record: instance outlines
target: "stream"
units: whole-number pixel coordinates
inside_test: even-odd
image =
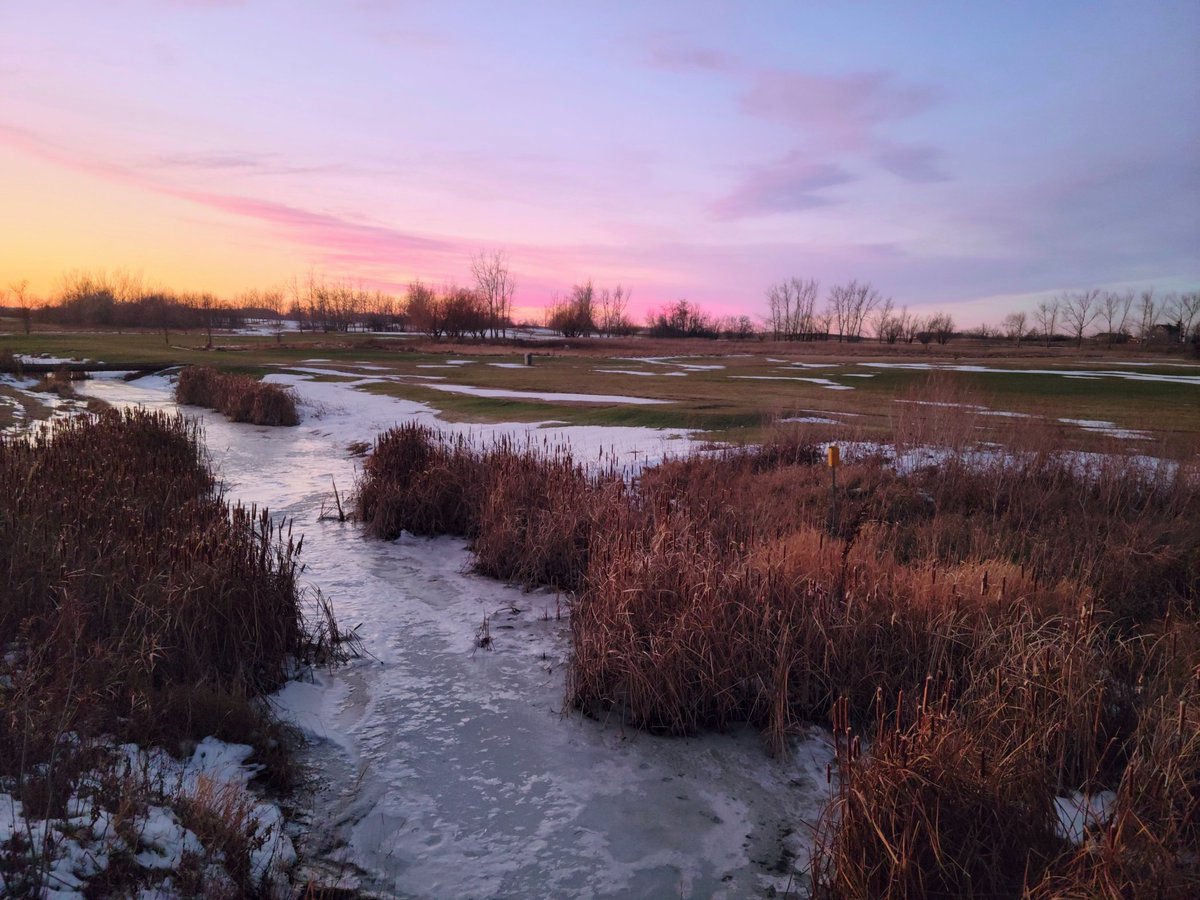
[[[313,784],[292,809],[294,838],[308,871],[321,881],[382,896],[429,897],[562,896],[767,896],[807,892],[804,873],[815,818],[829,794],[825,773],[833,753],[826,735],[818,730],[796,741],[784,759],[771,759],[760,736],[751,730],[686,738],[660,738],[563,710],[564,678],[570,651],[566,603],[549,591],[525,592],[469,573],[470,555],[461,539],[403,537],[392,542],[365,539],[355,524],[319,518],[333,507],[333,483],[345,495],[353,488],[358,461],[346,447],[411,417],[450,428],[428,406],[353,390],[353,384],[310,381],[303,376],[275,375],[272,380],[293,383],[303,401],[301,426],[273,429],[228,423],[217,414],[186,408],[204,423],[207,449],[231,499],[268,507],[303,536],[304,580],[332,600],[341,628],[355,628],[368,654],[343,668],[317,672],[284,688],[272,701],[308,738],[298,755]],[[643,462],[686,447],[688,439],[647,429],[580,427],[533,431],[537,440],[569,441],[583,459],[604,452]],[[128,383],[112,377],[88,381],[85,392],[109,402],[175,410],[168,380],[154,376]],[[526,432],[528,425],[470,426],[472,433]],[[492,649],[476,646],[485,618]]]

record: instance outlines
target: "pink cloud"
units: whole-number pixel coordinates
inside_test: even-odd
[[[732,192],[711,205],[711,209],[719,218],[732,219],[753,215],[803,210],[830,204],[832,200],[823,192],[827,189],[854,182],[855,177],[839,164],[813,161],[801,152],[793,152],[776,162],[750,168]]]
[[[355,221],[327,213],[315,212],[276,202],[236,196],[198,192],[169,190],[172,194],[227,213],[255,220],[271,227],[285,239],[319,249],[329,260],[344,264],[390,262],[394,265],[405,265],[412,256],[427,257],[448,254],[463,254],[463,246],[459,243],[408,233],[382,225]]]
[[[866,72],[837,76],[826,76],[784,71],[767,71],[759,74],[741,100],[742,111],[754,116],[776,120],[804,128],[807,135],[834,149],[862,150],[871,142],[873,129],[886,122],[905,119],[924,111],[936,102],[936,93],[929,88],[902,84],[891,74],[884,72]]]

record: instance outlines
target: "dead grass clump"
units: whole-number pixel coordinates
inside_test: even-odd
[[[256,881],[252,855],[264,846],[266,839],[258,813],[258,805],[254,797],[240,784],[220,782],[201,774],[192,788],[184,793],[176,806],[182,824],[196,836],[208,852],[219,854],[223,864],[224,873],[233,883],[227,886],[229,896],[252,896],[258,893],[266,893]]]
[[[271,426],[294,426],[300,423],[294,395],[290,390],[278,385],[264,383],[249,376],[222,372],[211,368],[189,366],[180,372],[175,389],[176,401],[182,404],[195,405],[217,410],[234,422]]]
[[[381,436],[365,462],[358,489],[358,511],[370,534],[390,540],[405,531],[415,534],[450,534],[471,537],[479,572],[528,586],[545,585],[572,590],[579,586],[586,567],[591,529],[604,494],[620,495],[622,488],[614,474],[590,474],[563,449],[520,444],[503,438],[480,448],[461,435],[450,436],[418,423],[404,423]]]
[[[377,438],[371,455],[366,458],[358,488],[358,512],[368,531],[376,537],[392,540],[403,531],[422,535],[445,534],[468,536],[476,532],[486,487],[486,470],[475,451],[462,436],[448,436],[430,427],[416,423],[406,423],[390,430]]]
[[[905,726],[881,709],[875,739],[867,753],[857,738],[851,738],[844,714],[834,719],[840,735],[838,751],[839,785],[835,801],[825,812],[813,867],[814,896],[828,898],[861,897],[883,898],[1020,896],[1025,881],[1041,872],[1063,851],[1064,842],[1058,834],[1051,790],[1023,748],[997,747],[954,713],[947,694],[932,704],[922,703],[912,723]]]
[[[1104,614],[1132,625],[1159,619],[1170,605],[1182,606],[1194,614],[1200,611],[1200,515],[1200,481],[1191,465],[1151,468],[1135,457],[1089,459],[1063,454],[1041,454],[1012,459],[976,460],[954,457],[913,474],[909,480],[931,499],[927,514],[895,522],[892,543],[908,557],[953,560],[1000,557],[1022,566],[1040,578],[1076,580],[1093,590]]]
[[[619,478],[590,475],[564,450],[536,451],[502,442],[487,450],[485,464],[490,474],[489,488],[480,513],[478,529],[472,546],[477,571],[496,578],[529,586],[545,585],[562,590],[578,590],[586,570],[592,531],[605,504],[621,494],[623,486]]]
[[[203,460],[198,428],[183,418],[144,411],[104,411],[93,417],[75,418],[26,436],[0,439],[0,660],[0,790],[21,802],[24,821],[45,836],[37,846],[0,845],[0,867],[9,885],[38,894],[46,885],[55,842],[68,841],[81,803],[108,817],[124,843],[87,887],[95,895],[128,894],[160,882],[164,872],[138,863],[139,827],[146,827],[148,805],[192,809],[207,841],[205,855],[177,868],[181,886],[191,873],[205,890],[215,886],[196,874],[212,864],[231,880],[218,895],[256,896],[244,863],[260,838],[245,831],[245,808],[226,796],[179,798],[150,771],[132,772],[120,745],[156,746],[187,757],[197,741],[209,736],[256,747],[256,762],[278,786],[288,778],[286,733],[259,698],[280,686],[299,662],[336,660],[342,640],[326,604],[316,621],[307,620],[297,579],[300,542],[266,513],[224,503]]]
[[[62,399],[73,399],[77,397],[73,382],[73,376],[70,370],[64,366],[58,368],[54,372],[43,377],[34,385],[33,390],[44,393],[52,393]]]
[[[297,580],[299,543],[263,511],[229,506],[219,498],[201,455],[197,430],[185,420],[142,411],[105,411],[94,419],[72,419],[45,433],[0,441],[0,626],[7,638],[0,670],[0,773],[11,774],[54,756],[62,734],[105,734],[139,743],[157,739],[169,746],[222,731],[229,739],[262,743],[269,729],[252,697],[281,685],[295,659],[311,656],[318,630],[305,622]]]
[[[1028,895],[1035,898],[1150,897],[1189,899],[1200,893],[1200,776],[1200,703],[1194,690],[1175,702],[1163,697],[1146,707],[1134,743],[1133,753],[1117,788],[1111,819],[1094,824],[1084,841],[1063,856],[1053,868],[1032,885]]]

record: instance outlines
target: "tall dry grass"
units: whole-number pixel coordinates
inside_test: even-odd
[[[1196,459],[1159,467],[1133,457],[1071,455],[1056,448],[1053,435],[1028,433],[1008,453],[982,449],[968,430],[913,464],[867,455],[842,467],[835,516],[828,472],[801,431],[780,433],[762,447],[722,450],[664,462],[629,480],[579,467],[566,455],[510,444],[484,448],[414,426],[382,436],[363,474],[361,511],[376,534],[452,531],[470,537],[481,572],[570,590],[573,657],[567,680],[567,703],[595,715],[614,712],[640,727],[676,734],[753,722],[777,752],[805,722],[830,722],[839,730],[841,787],[819,837],[813,869],[816,891],[826,896],[1018,896],[1023,891],[1056,892],[1191,886],[1185,864],[1195,840],[1195,742],[1185,738],[1200,674],[1200,482]],[[1054,797],[1117,789],[1117,832],[1077,849],[1057,831]],[[968,399],[934,406],[960,415]],[[1165,791],[1136,787],[1147,779],[1172,786]]]
[[[280,686],[300,661],[333,658],[339,636],[328,609],[310,621],[297,579],[299,544],[286,525],[274,525],[267,512],[226,504],[204,462],[197,427],[183,419],[146,411],[108,411],[94,418],[71,419],[29,436],[0,439],[0,742],[0,779],[16,779],[18,799],[43,816],[60,815],[80,776],[100,763],[114,741],[160,745],[174,752],[205,736],[254,745],[277,778],[286,775],[280,729],[257,697]]]
[[[181,370],[176,384],[175,395],[177,403],[200,406],[219,411],[233,422],[272,426],[295,426],[300,422],[294,395],[290,390],[278,385],[268,384],[246,375],[220,372],[213,368],[190,366]]]

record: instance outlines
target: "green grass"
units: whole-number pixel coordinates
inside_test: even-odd
[[[1200,367],[1179,368],[1175,359],[1117,350],[1024,347],[1018,352],[1002,346],[979,348],[965,341],[939,348],[856,345],[698,342],[597,342],[577,349],[436,344],[422,339],[289,333],[284,345],[264,336],[213,335],[217,350],[205,350],[206,334],[171,332],[169,345],[160,332],[46,332],[0,334],[0,350],[135,363],[162,362],[205,365],[258,375],[304,365],[338,370],[347,374],[312,375],[316,381],[342,382],[359,377],[375,379],[361,389],[422,402],[436,408],[449,420],[476,422],[559,420],[573,424],[626,425],[713,432],[713,437],[754,440],[769,417],[796,415],[846,416],[840,434],[868,440],[889,434],[904,409],[894,401],[924,391],[931,377],[928,370],[865,368],[858,363],[874,360],[983,364],[995,368],[1103,371],[1133,360],[1156,364],[1125,369],[1148,374],[1200,375]],[[1179,455],[1194,452],[1200,440],[1200,386],[1103,378],[1084,380],[1049,374],[942,371],[937,379],[953,392],[965,391],[972,401],[995,409],[1043,417],[1105,420],[1121,428],[1151,432],[1154,442],[1125,442],[1127,447]],[[535,398],[486,398],[436,391],[422,385],[423,377],[437,376],[440,383],[531,392],[598,393],[661,399],[669,403],[645,406],[541,401]],[[724,366],[714,370],[687,370],[684,377],[613,374],[602,369],[624,369],[664,373],[671,368],[621,357],[661,355],[687,353],[686,363]],[[1102,435],[1063,425],[1065,442],[1080,449],[1099,449],[1112,443]],[[762,376],[826,378],[855,390],[834,391],[806,381],[761,380]],[[788,370],[767,357],[834,364],[830,367]],[[495,367],[487,362],[519,363],[528,348],[537,354],[533,367]],[[1021,421],[997,417],[983,424],[998,435]],[[446,366],[446,359],[475,359],[469,366]],[[386,368],[361,370],[356,364]]]

